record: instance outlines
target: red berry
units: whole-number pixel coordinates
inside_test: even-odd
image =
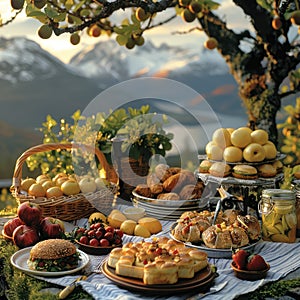
[[[103,232],[101,230],[97,230],[95,234],[95,236],[99,241],[103,236]]]
[[[162,251],[162,248],[157,248],[155,252],[156,254],[157,255],[161,255]]]
[[[96,247],[100,246],[99,245],[99,241],[95,238],[94,238],[89,241],[89,245]]]
[[[106,229],[106,232],[112,232],[113,233],[115,229],[113,228],[115,227],[109,226],[108,226],[104,229]]]
[[[94,229],[98,229],[102,227],[102,224],[100,223],[94,223],[96,224],[92,224],[94,225]]]
[[[112,232],[106,232],[104,236],[104,238],[108,240],[108,241],[112,241],[114,237],[114,236]]]
[[[232,254],[232,258],[238,269],[245,269],[245,268],[247,264],[247,259],[249,255],[249,253],[245,250],[241,249],[237,249],[233,255]]]
[[[263,257],[261,255],[257,254],[254,254],[249,256],[247,265],[246,266],[247,270],[254,271],[258,271],[265,270],[267,268],[267,264]]]
[[[106,247],[110,245],[109,241],[106,239],[101,239],[99,243],[101,247]]]
[[[89,240],[87,236],[81,236],[79,241],[80,243],[88,245],[89,244]]]
[[[123,231],[119,229],[116,229],[115,232],[121,239],[123,236]]]
[[[91,238],[95,237],[95,230],[89,230],[88,233],[88,237]]]

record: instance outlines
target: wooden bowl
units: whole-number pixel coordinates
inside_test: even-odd
[[[258,280],[265,278],[270,268],[270,266],[267,262],[268,267],[265,269],[260,271],[256,271],[242,270],[237,268],[234,262],[231,263],[231,268],[232,268],[236,277],[243,280],[253,281]]]
[[[77,240],[74,241],[79,245],[79,249],[88,254],[95,255],[104,255],[110,253],[112,249],[116,248],[117,247],[122,247],[122,244],[112,246],[104,247],[99,246],[97,247],[88,245],[81,243]]]

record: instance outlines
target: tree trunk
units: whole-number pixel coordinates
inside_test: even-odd
[[[276,123],[276,115],[280,108],[281,99],[280,98],[277,91],[273,89],[267,89],[259,90],[255,93],[256,89],[252,89],[251,93],[249,95],[248,88],[248,82],[240,85],[240,96],[246,108],[249,118],[249,123],[254,124],[256,128],[260,128],[266,130],[269,134],[269,140],[270,140],[277,145],[278,133]],[[256,78],[254,81],[253,86],[259,86],[259,82],[255,81],[259,78]]]

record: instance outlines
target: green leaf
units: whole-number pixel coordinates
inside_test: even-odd
[[[115,33],[119,34],[123,34],[124,33],[128,30],[128,26],[127,25],[123,25],[119,27],[116,27],[116,25],[113,29]]]
[[[65,6],[67,10],[70,10],[74,4],[74,1],[72,0],[68,0],[65,2]]]
[[[291,115],[293,115],[295,112],[295,110],[293,106],[292,105],[288,105],[284,107],[284,110]]]
[[[32,11],[28,13],[27,16],[30,17],[39,17],[41,16],[46,17],[45,13],[41,11]]]
[[[181,15],[181,14],[184,9],[185,8],[180,7],[177,5],[176,4],[175,9],[176,15]]]
[[[270,4],[268,0],[256,0],[256,1],[260,6],[269,11],[272,11],[273,8],[271,2]]]
[[[64,12],[57,15],[57,16],[52,19],[56,22],[63,22],[65,20],[66,16],[66,12]]]
[[[71,117],[72,119],[76,121],[80,119],[81,113],[82,112],[78,109],[79,110],[75,111]]]
[[[48,6],[45,8],[45,12],[48,17],[52,19],[58,16],[58,12],[54,9]]]
[[[135,14],[132,14],[131,17],[131,19],[133,23],[138,25],[140,28],[140,21],[137,19]]]
[[[127,43],[128,39],[128,37],[124,35],[117,35],[116,39],[117,43],[121,46],[123,46]]]
[[[78,17],[72,15],[72,19],[75,25],[79,25],[83,23],[83,21]]]
[[[205,2],[210,10],[214,10],[219,8],[220,4],[214,1],[208,0],[206,1]]]
[[[75,12],[85,4],[86,0],[83,0],[81,1],[77,4],[75,5],[73,9],[74,11]]]
[[[122,26],[126,26],[130,25],[130,22],[128,18],[124,18],[126,19],[122,20],[121,24]]]

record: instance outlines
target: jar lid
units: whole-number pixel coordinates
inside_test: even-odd
[[[295,200],[295,192],[291,190],[281,189],[267,189],[262,191],[262,197],[268,197],[273,199],[274,200]]]

